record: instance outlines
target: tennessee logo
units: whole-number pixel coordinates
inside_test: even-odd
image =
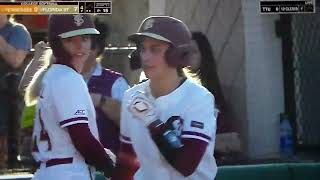
[[[74,15],[74,22],[77,26],[81,26],[84,22],[83,17],[83,15],[81,15],[77,14],[79,15]]]
[[[204,128],[204,123],[196,121],[191,121],[191,127],[202,129]]]
[[[85,115],[85,110],[77,110],[74,115]]]

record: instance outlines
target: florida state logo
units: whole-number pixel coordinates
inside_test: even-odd
[[[154,21],[153,19],[150,19],[146,21],[144,25],[143,30],[145,30],[149,29],[153,27]]]
[[[74,22],[77,26],[81,26],[84,22],[83,15],[77,14],[79,15],[74,15]]]

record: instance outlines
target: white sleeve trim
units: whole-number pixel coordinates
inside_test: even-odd
[[[76,121],[64,124],[65,125],[61,126],[62,128],[76,124],[88,124],[88,121],[87,121],[79,120],[81,121]]]
[[[187,138],[196,139],[204,141],[208,143],[211,142],[209,140],[202,137],[197,136],[193,135],[183,135],[180,137],[185,138]]]
[[[88,118],[86,117],[75,117],[77,118],[72,118],[65,120],[64,120],[59,123],[62,128],[66,127],[71,125],[84,123],[88,124]]]
[[[183,131],[181,137],[184,138],[191,138],[200,140],[204,141],[208,143],[211,141],[211,137],[205,134],[199,132],[191,131]]]
[[[131,144],[131,139],[128,137],[121,135],[120,136],[120,141],[127,144]]]

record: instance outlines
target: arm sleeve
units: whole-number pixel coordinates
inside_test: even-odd
[[[135,152],[131,142],[131,139],[129,133],[129,128],[128,128],[130,117],[129,113],[127,109],[127,102],[126,94],[123,99],[123,102],[121,108],[121,112],[120,131],[121,135],[120,136],[120,149],[118,154],[117,157],[116,167],[112,177],[113,180],[119,180],[117,179],[128,180],[133,180],[133,176],[140,166],[138,161],[137,160]]]
[[[113,163],[106,153],[102,145],[95,139],[91,133],[87,124],[74,124],[76,125],[68,126],[68,131],[70,135],[71,139],[73,143],[76,148],[85,159],[88,164],[95,166],[98,170],[103,171],[107,170],[112,169],[112,165]]]
[[[185,176],[191,175],[197,168],[202,158],[206,151],[207,146],[210,141],[214,143],[215,139],[216,123],[216,116],[214,104],[214,96],[210,93],[200,98],[196,102],[197,106],[192,106],[185,116],[181,138],[181,140],[184,145],[184,147],[178,152],[173,165],[179,172]],[[191,157],[188,159],[184,157]]]
[[[119,154],[118,152],[117,158],[116,167],[112,176],[112,179],[115,180],[121,179],[122,180],[133,180],[134,175],[138,169],[139,169],[140,165],[137,159],[133,148],[132,145],[127,143],[121,142],[120,147]]]
[[[54,90],[55,94],[52,96],[55,110],[58,118],[58,122],[62,128],[67,128],[69,134],[73,143],[76,148],[83,156],[88,163],[94,165],[98,169],[104,171],[105,173],[110,171],[113,166],[113,162],[106,153],[103,147],[99,141],[95,139],[93,135],[90,131],[88,124],[88,110],[92,105],[88,91],[87,87],[83,81],[80,76],[67,76],[53,85],[55,85]]]
[[[177,136],[176,138],[179,138],[183,146],[179,148],[166,148],[165,141],[161,140],[162,133],[165,132],[170,123],[169,120],[164,124],[161,125],[157,130],[151,129],[151,131],[154,140],[163,156],[165,157],[169,164],[173,167],[184,176],[186,177],[192,174],[197,168],[202,158],[206,151],[207,145],[212,140],[214,144],[215,132],[215,126],[216,116],[214,113],[214,100],[213,95],[209,94],[206,96],[198,96],[196,100],[189,101],[193,103],[183,116],[182,130],[181,137]],[[195,103],[198,106],[194,106]]]
[[[67,77],[65,79],[61,80],[55,85],[54,90],[54,95],[52,95],[53,101],[57,114],[59,123],[62,128],[75,124],[82,123],[88,123],[88,107],[90,107],[91,100],[88,91],[87,87],[84,82],[79,79]]]
[[[29,52],[31,48],[32,44],[32,42],[30,34],[24,26],[20,25],[15,25],[14,28],[15,28],[13,33],[8,40],[8,43],[12,46],[17,49],[20,49]]]
[[[123,96],[125,92],[129,87],[129,86],[127,82],[124,77],[119,77],[114,83],[112,87],[111,95],[112,97],[113,98],[117,100],[122,101],[123,97]]]

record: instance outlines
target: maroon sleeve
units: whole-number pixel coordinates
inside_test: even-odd
[[[95,166],[98,170],[103,171],[105,171],[109,164],[113,161],[109,158],[100,142],[94,138],[92,134],[89,129],[88,124],[75,124],[67,127],[72,141],[75,147],[85,159],[88,164]]]
[[[167,152],[169,156],[175,158],[169,162],[168,160],[168,163],[184,176],[186,177],[191,175],[197,168],[206,150],[208,143],[204,141],[196,139],[187,138],[183,138],[182,137],[181,142],[184,146],[174,151],[167,151]],[[153,127],[154,126],[150,124],[149,129],[154,141],[156,136],[162,135],[164,131],[168,128],[166,124],[161,124],[161,125]],[[156,143],[158,147],[159,148],[161,148],[158,143]]]
[[[195,139],[182,139],[182,144],[184,144],[183,149],[182,147],[176,155],[176,156],[174,164],[171,165],[184,176],[186,177],[191,175],[197,168],[206,150],[208,144],[207,142]]]
[[[133,177],[136,171],[139,169],[140,165],[136,157],[136,155],[133,148],[131,144],[121,142],[120,147],[119,154],[118,152],[117,158],[116,167],[113,174],[111,179],[114,180],[133,180]]]

